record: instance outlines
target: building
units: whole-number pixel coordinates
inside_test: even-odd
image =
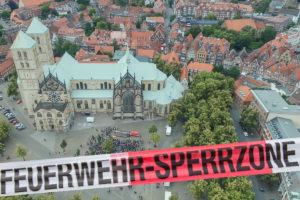
[[[235,89],[233,99],[236,104],[237,104],[242,110],[243,106],[248,106],[250,103],[252,99],[253,94],[252,96],[251,88],[247,86],[242,85],[240,86],[239,86]]]
[[[274,29],[278,32],[283,32],[284,30],[292,21],[289,17],[282,15],[275,16],[263,15],[257,15],[252,17],[254,18],[253,19],[257,21],[263,22],[265,25],[266,26],[270,26],[274,27]]]
[[[0,64],[0,80],[5,80],[10,74],[14,72],[15,68],[15,65],[12,59],[11,58],[4,61],[4,62]]]
[[[47,130],[66,131],[72,127],[74,112],[88,113],[112,113],[113,118],[144,118],[145,114],[152,113],[163,116],[170,112],[170,104],[175,100],[181,98],[184,90],[183,86],[172,76],[168,77],[157,68],[155,64],[140,62],[129,53],[128,46],[125,55],[116,63],[101,63],[79,62],[72,57],[67,53],[55,64],[54,61],[49,31],[38,19],[34,18],[26,33],[20,31],[11,48],[19,79],[18,82],[24,108],[30,116],[34,117],[35,123],[37,130]]]
[[[265,27],[264,23],[260,22],[255,22],[254,20],[250,19],[235,19],[233,20],[224,20],[226,21],[222,24],[222,28],[223,27],[229,30],[233,30],[238,32],[242,31],[242,29],[246,26],[251,26],[256,32],[258,36],[265,28]]]
[[[300,129],[300,106],[287,104],[285,100],[275,91],[271,90],[251,90],[253,94],[253,96],[252,100],[250,104],[250,107],[257,111],[258,113],[259,118],[258,131],[261,135],[262,139],[263,138],[264,128],[266,122],[276,117],[280,117],[292,120],[296,127]]]
[[[189,74],[189,79],[191,80],[193,76],[199,73],[204,71],[208,72],[212,72],[212,71],[214,67],[213,65],[205,63],[194,62],[190,62],[188,66],[187,65],[188,76]]]
[[[276,117],[271,120],[265,123],[265,127],[264,138],[269,140],[276,139],[296,138],[300,136],[300,134],[299,130],[295,125],[292,120],[285,118],[280,117]],[[292,200],[299,199],[300,195],[300,172],[283,172],[285,173],[280,173],[280,178],[281,182],[279,186],[278,190],[281,194],[281,200]]]

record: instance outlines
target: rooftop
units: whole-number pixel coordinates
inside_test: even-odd
[[[34,46],[36,42],[29,36],[26,34],[21,30],[20,30],[18,34],[11,47],[11,49],[26,49],[30,48]]]
[[[284,118],[278,117],[276,117],[269,121],[265,123],[268,129],[271,134],[273,139],[292,138],[300,137],[300,133],[297,129],[295,125],[292,120]]]
[[[41,34],[45,33],[48,29],[44,24],[42,24],[38,18],[34,17],[31,23],[26,32],[28,34]]]
[[[300,106],[292,105],[287,104],[286,102],[276,91],[272,90],[251,90],[253,94],[253,96],[261,103],[264,108],[266,112],[281,114],[295,114],[300,115]]]

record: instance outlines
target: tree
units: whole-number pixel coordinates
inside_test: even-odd
[[[89,15],[91,18],[96,12],[96,11],[93,7],[91,10],[90,8]]]
[[[63,139],[60,145],[60,146],[63,150],[65,153],[65,149],[67,145],[67,142]]]
[[[116,3],[118,5],[123,7],[126,6],[126,1],[124,0],[117,0]]]
[[[104,55],[108,55],[111,59],[113,57],[113,53],[107,51],[103,52]]]
[[[79,47],[75,44],[68,40],[66,40],[63,44],[63,49],[69,53],[70,55],[74,57],[76,53],[79,49]]]
[[[88,6],[90,2],[89,0],[76,0],[77,3],[80,4]]]
[[[62,37],[58,37],[58,38],[54,43],[54,53],[55,57],[60,57],[66,52],[67,52],[72,56],[74,57],[76,53],[79,49],[79,47],[75,44],[70,41],[67,40],[65,41],[64,42]]]
[[[157,128],[154,124],[150,126],[148,130],[150,134],[153,133],[157,132]]]
[[[176,15],[171,15],[170,19],[170,23],[171,22],[176,19]]]
[[[96,196],[93,196],[92,200],[101,200],[99,196],[95,195]]]
[[[82,13],[80,13],[80,19],[81,21],[84,17],[84,14]],[[88,23],[89,23],[89,22],[88,21]]]
[[[269,41],[274,39],[276,35],[276,31],[275,31],[274,27],[270,26],[267,26],[263,32],[262,30],[261,36],[261,40],[265,43]]]
[[[173,3],[174,5],[174,0],[168,0],[169,5],[172,9]]]
[[[76,151],[76,155],[79,156],[80,154],[80,149],[77,149]]]
[[[94,29],[92,26],[93,25],[89,22],[87,22],[85,26],[85,35],[88,36],[89,36],[93,33]]]
[[[217,18],[214,13],[212,13],[208,14],[205,18],[207,20],[217,20]]]
[[[234,66],[232,67],[228,70],[228,75],[235,79],[236,81],[238,79],[240,75],[240,71],[238,67]]]
[[[83,11],[88,7],[86,5],[80,4],[79,5],[79,11]]]
[[[109,26],[107,22],[101,21],[97,23],[96,28],[96,29],[105,30],[109,30]]]
[[[174,144],[174,148],[178,148],[181,147],[180,141],[176,141]]]
[[[116,24],[115,24],[111,26],[111,30],[114,31],[121,31],[121,27],[120,29],[119,26]]]
[[[115,51],[120,49],[120,47],[117,42],[118,41],[114,40],[111,45],[115,47],[114,48]]]
[[[193,37],[194,39],[201,31],[200,26],[196,25],[195,25],[193,26],[188,30],[185,32],[185,36],[188,36],[190,33]]]
[[[254,131],[258,124],[258,113],[254,110],[246,106],[244,106],[243,109],[241,116],[241,121],[244,127],[247,132],[252,133]]]
[[[196,199],[201,199],[205,196],[204,195],[208,188],[208,184],[206,180],[201,179],[199,180],[195,180],[193,184],[189,184],[188,187],[194,198],[194,199],[198,200]]]
[[[148,29],[150,31],[155,31],[155,27],[151,26],[149,26]]]
[[[0,38],[0,45],[7,45],[8,41],[4,38]]]
[[[241,13],[237,13],[234,17],[233,19],[242,19],[241,15],[239,14]]]
[[[260,177],[264,183],[265,182],[267,184],[272,184],[277,183],[279,182],[279,178],[278,174],[262,174],[264,175],[260,175]]]
[[[254,7],[254,12],[259,13],[264,13],[268,10],[270,2],[272,1],[270,0],[263,0],[257,3],[255,3],[253,7]]]
[[[12,129],[13,128],[11,124],[11,123],[8,122],[8,121],[1,119],[0,120],[0,141],[2,141],[6,138],[8,137],[9,133]]]
[[[25,148],[19,144],[18,143],[16,150],[16,156],[18,157],[22,157],[25,162],[25,156],[27,155],[27,151],[26,148]]]
[[[75,193],[75,195],[70,199],[67,200],[82,200],[82,197],[80,193]]]
[[[18,89],[17,78],[13,78],[12,77],[11,82],[8,86],[7,91],[7,96],[17,96],[18,94]]]
[[[34,198],[34,200],[56,200],[56,197],[54,195],[50,194],[42,194],[44,195],[39,195]]]
[[[161,136],[157,133],[151,133],[150,136],[150,140],[154,143],[154,147],[156,147],[156,144],[160,142],[161,140]]]
[[[286,7],[289,9],[297,9],[296,6],[290,5]]]
[[[113,140],[112,140],[108,138],[107,137],[103,143],[102,142],[102,147],[105,152],[108,153],[112,153],[114,150],[114,145]]]
[[[11,11],[7,10],[3,11],[1,14],[1,18],[5,20],[9,20],[10,19]]]
[[[177,194],[172,194],[169,198],[169,200],[179,200],[179,198]]]

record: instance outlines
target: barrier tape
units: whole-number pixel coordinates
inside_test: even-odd
[[[0,163],[1,177],[1,196],[54,192],[123,186],[168,182],[183,181],[239,176],[263,174],[296,171],[300,171],[299,163],[300,161],[300,138],[286,139],[215,145],[166,149],[101,155],[52,159],[7,163]]]

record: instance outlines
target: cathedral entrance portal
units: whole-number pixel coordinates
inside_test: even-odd
[[[124,94],[123,99],[123,112],[126,113],[131,113],[135,112],[134,97],[132,93],[128,91]]]

